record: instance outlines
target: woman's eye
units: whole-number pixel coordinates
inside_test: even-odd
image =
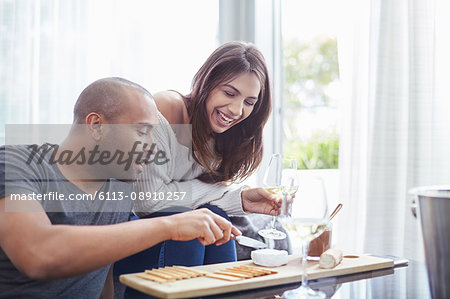
[[[223,92],[226,94],[226,95],[231,97],[235,95],[234,94],[230,92],[226,91]]]
[[[146,132],[138,131],[138,135],[140,136],[144,136],[148,135]]]
[[[254,102],[246,101],[245,102],[246,104],[250,106],[254,106],[256,104]]]

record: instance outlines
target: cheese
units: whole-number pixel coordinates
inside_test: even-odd
[[[343,258],[343,254],[341,250],[335,248],[331,248],[326,251],[321,255],[319,265],[320,268],[328,269],[336,267],[342,260]]]
[[[265,249],[261,249],[259,250],[255,250],[251,252],[251,257],[253,261],[256,265],[271,267],[274,267],[284,265],[288,263],[288,252],[285,250]]]

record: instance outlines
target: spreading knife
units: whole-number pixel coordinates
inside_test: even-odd
[[[265,248],[269,247],[264,243],[258,240],[247,237],[242,235],[238,236],[236,236],[232,235],[231,238],[232,239],[239,243],[239,244],[247,247],[251,247],[259,249],[261,248]]]

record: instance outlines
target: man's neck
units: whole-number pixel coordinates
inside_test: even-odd
[[[106,180],[105,178],[97,175],[98,169],[95,165],[91,165],[86,161],[83,163],[63,163],[57,162],[56,165],[65,178],[79,188],[87,193],[92,194],[99,190]],[[75,157],[81,153],[88,154],[91,149],[92,151],[92,145],[84,144],[76,139],[70,139],[68,138],[61,143],[55,156],[57,161],[62,161],[63,156],[71,155]]]

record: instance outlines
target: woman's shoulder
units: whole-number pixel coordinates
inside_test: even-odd
[[[167,120],[170,124],[181,124],[185,123],[185,116],[187,111],[184,102],[182,95],[174,91],[162,91],[154,94],[154,98],[158,109],[161,113]]]

